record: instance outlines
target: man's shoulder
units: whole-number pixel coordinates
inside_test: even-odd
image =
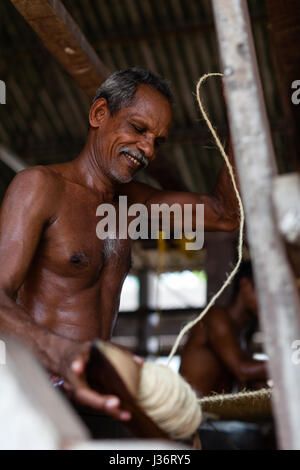
[[[14,177],[7,190],[3,204],[7,203],[9,207],[22,207],[33,212],[51,214],[54,212],[63,193],[64,186],[63,179],[61,178],[48,168],[43,166],[35,166],[21,171]]]
[[[26,220],[27,225],[32,222],[50,220],[56,213],[62,199],[63,190],[63,183],[59,181],[59,178],[45,167],[41,166],[37,166],[20,171],[12,180],[7,190],[1,205],[1,215],[3,214],[7,217],[11,217],[24,222]],[[26,218],[24,220],[24,214],[26,214]]]
[[[56,190],[62,186],[62,178],[48,167],[39,165],[29,168],[25,169],[19,172],[14,178],[11,185],[15,189],[20,191],[24,191],[28,194],[34,192],[40,192],[44,194],[52,190]]]

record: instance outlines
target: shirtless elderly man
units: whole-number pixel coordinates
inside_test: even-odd
[[[0,224],[0,333],[17,337],[27,345],[46,368],[64,378],[64,386],[72,395],[74,400],[123,421],[130,419],[130,413],[121,409],[118,397],[101,395],[90,389],[85,381],[83,372],[92,341],[97,337],[109,340],[118,311],[121,288],[129,268],[131,245],[131,239],[119,240],[114,250],[105,250],[105,241],[96,237],[96,210],[100,203],[116,203],[118,195],[128,195],[128,204],[143,203],[150,209],[151,204],[205,204],[204,222],[206,230],[232,231],[238,226],[238,207],[226,167],[221,172],[214,193],[209,195],[157,190],[132,181],[135,174],[153,160],[159,146],[166,140],[172,119],[172,97],[167,82],[147,71],[134,68],[117,72],[107,79],[98,90],[89,113],[89,131],[85,147],[76,159],[68,163],[34,167],[21,172],[12,181],[2,204]]]

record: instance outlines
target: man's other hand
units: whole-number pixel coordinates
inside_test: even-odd
[[[91,389],[86,380],[84,372],[86,363],[88,359],[91,346],[89,341],[78,346],[77,352],[73,352],[65,362],[63,373],[64,381],[63,386],[70,398],[74,401],[83,405],[93,408],[94,410],[101,411],[117,420],[126,421],[131,420],[131,415],[128,411],[120,409],[120,400],[117,396],[111,395],[103,395]]]

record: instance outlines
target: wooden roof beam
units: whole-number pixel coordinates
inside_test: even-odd
[[[27,168],[29,168],[29,166],[26,162],[16,155],[10,150],[4,146],[5,145],[0,144],[0,160],[4,163],[11,169],[15,172],[17,173]]]
[[[11,0],[12,3],[41,39],[45,46],[58,61],[66,72],[70,74],[82,90],[92,99],[97,89],[100,85],[110,74],[110,72],[100,59],[60,0]]]

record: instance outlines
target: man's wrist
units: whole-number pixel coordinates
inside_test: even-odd
[[[43,341],[39,341],[39,348],[41,352],[41,359],[43,364],[52,372],[60,375],[64,372],[66,359],[76,344],[76,342],[72,340],[65,338],[50,332],[47,332],[42,340]]]

